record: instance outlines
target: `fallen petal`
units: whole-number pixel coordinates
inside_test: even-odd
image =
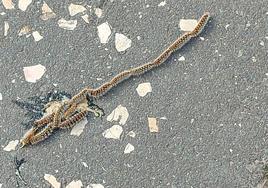
[[[20,30],[18,34],[20,36],[29,34],[31,31],[31,27],[29,26],[23,26]]]
[[[79,13],[81,13],[87,10],[84,6],[80,5],[78,5],[71,3],[68,8],[70,15],[71,16],[73,16]]]
[[[105,187],[101,184],[91,184],[86,187],[88,188],[103,188]]]
[[[118,106],[117,107],[117,108],[113,110],[111,114],[107,116],[107,121],[111,122],[114,121],[118,121],[119,119],[119,124],[122,125],[124,125],[126,122],[129,116],[129,114],[127,108],[121,105],[120,105]]]
[[[40,18],[45,21],[46,20],[53,18],[57,17],[56,16],[56,15],[52,10],[47,4],[48,3],[44,2],[41,9],[42,11],[42,16],[41,14]]]
[[[81,180],[74,181],[74,180],[65,187],[67,188],[81,188],[83,185],[81,181]]]
[[[102,15],[102,9],[98,8],[95,8],[95,13],[98,18],[100,18]]]
[[[148,123],[150,132],[159,132],[159,127],[158,129],[156,118],[149,118],[148,116]]]
[[[83,166],[87,168],[88,168],[88,167],[87,163],[83,162],[82,161]]]
[[[32,0],[19,0],[18,4],[18,8],[23,11],[26,11],[27,7],[32,3]]]
[[[54,176],[49,174],[45,174],[44,177],[44,179],[50,183],[53,188],[60,188],[61,187],[61,183],[57,181],[57,180]]]
[[[85,119],[76,124],[72,129],[70,135],[80,136],[84,129],[86,124],[88,123],[87,119],[85,117]]]
[[[147,93],[152,92],[152,88],[150,83],[149,82],[145,83],[139,84],[137,88],[136,89],[137,92],[139,96],[143,97],[147,95]]]
[[[158,5],[158,7],[165,6],[166,5],[166,1],[162,1],[164,2],[160,2]]]
[[[86,15],[81,16],[83,20],[87,23],[89,23],[89,15],[85,14]]]
[[[110,27],[108,23],[109,22],[104,22],[106,23],[103,23],[97,27],[98,31],[98,35],[101,43],[108,43],[109,37],[110,39],[111,31]]]
[[[9,24],[6,20],[4,23],[4,36],[7,36],[8,35],[9,25]]]
[[[26,67],[23,68],[24,74],[26,81],[34,83],[41,78],[44,74],[46,70],[46,68],[40,64],[37,65]]]
[[[182,31],[192,31],[195,27],[197,24],[197,20],[193,19],[180,19],[180,24],[179,22],[180,28]]]
[[[13,140],[15,141],[10,141],[7,146],[2,150],[7,151],[8,151],[8,152],[16,149],[17,144],[18,146],[19,140]]]
[[[34,38],[35,41],[37,42],[43,39],[43,35],[42,37],[38,31],[34,31],[32,34]]]
[[[183,56],[182,56],[177,60],[180,61],[185,61],[185,57]]]
[[[2,2],[3,6],[7,9],[14,9],[15,7],[14,6],[14,2],[13,4],[12,0],[2,0]]]
[[[116,33],[115,36],[115,46],[118,52],[120,52],[124,51],[130,47],[131,47],[131,42],[132,42],[129,38],[122,34],[118,33]]]
[[[65,20],[64,18],[60,18],[62,19],[58,20],[58,24],[60,28],[67,30],[74,30],[76,28],[77,24],[77,20]]]
[[[0,100],[3,100],[2,93],[0,93]]]
[[[128,143],[125,148],[124,153],[127,154],[132,152],[132,150],[133,152],[135,148],[134,147],[132,144]]]
[[[123,128],[119,125],[113,125],[112,127],[108,129],[103,132],[103,136],[106,138],[119,139],[123,131]]]

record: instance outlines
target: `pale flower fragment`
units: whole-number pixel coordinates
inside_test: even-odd
[[[83,162],[80,163],[82,163],[84,167],[88,168],[88,167],[87,163]]]
[[[152,132],[159,132],[159,128],[158,127],[156,118],[152,118],[148,117],[148,121],[149,131]]]
[[[195,27],[197,24],[198,23],[197,20],[193,19],[180,19],[180,21],[179,25],[181,30],[184,31],[192,31]]]
[[[119,124],[122,125],[124,125],[126,122],[129,116],[129,114],[127,108],[121,105],[118,105],[116,109],[113,110],[111,114],[107,116],[107,121],[111,122],[114,121],[118,121],[119,119]]]
[[[88,122],[86,118],[84,118],[84,119],[75,125],[72,129],[70,135],[79,136],[80,136],[83,131],[85,127],[85,126]]]
[[[139,84],[137,88],[136,89],[137,92],[139,96],[143,97],[147,95],[147,93],[152,92],[152,88],[150,83],[148,82],[144,83]]]
[[[98,18],[100,18],[102,15],[102,9],[98,8],[95,8],[95,13]]]
[[[91,184],[86,187],[88,188],[103,188],[105,187],[101,184]]]
[[[9,23],[6,21],[4,21],[4,36],[7,36],[8,35],[8,31],[10,27],[9,28]]]
[[[36,81],[40,79],[44,74],[46,70],[46,68],[40,64],[37,65],[26,67],[23,68],[25,79],[27,82],[36,83]]]
[[[165,6],[166,5],[166,1],[163,1],[159,3],[158,6],[158,7]]]
[[[87,23],[89,23],[89,16],[90,15],[86,14],[80,17]]]
[[[61,187],[61,183],[57,181],[57,180],[54,176],[49,174],[45,174],[44,177],[45,180],[50,183],[53,188],[60,188]]]
[[[104,22],[106,23],[103,23],[97,27],[98,33],[99,38],[101,43],[108,43],[111,33],[111,30],[109,25],[108,22]]]
[[[84,6],[71,3],[68,8],[70,15],[71,16],[73,16],[79,13],[85,12],[87,10]]]
[[[16,149],[17,144],[18,146],[19,140],[15,140],[13,141],[14,140],[10,141],[6,147],[5,146],[3,150],[5,151],[9,151],[8,152]]]
[[[132,144],[128,143],[125,148],[124,153],[127,154],[132,152],[132,150],[133,152],[135,148],[134,147]]]
[[[131,43],[132,41],[126,36],[120,33],[116,33],[115,36],[115,46],[117,51],[120,52],[124,51],[130,47],[131,47]]]
[[[43,39],[43,35],[42,37],[38,31],[34,31],[33,33],[32,31],[32,36],[33,36],[35,41],[37,42]]]
[[[4,184],[0,184],[0,188],[2,188],[2,185]]]
[[[26,10],[28,7],[32,2],[32,0],[19,0],[18,4],[18,8],[23,11],[27,11]]]
[[[83,185],[81,181],[81,180],[74,181],[74,180],[65,187],[67,188],[81,188]]]
[[[64,18],[60,18],[62,19],[58,20],[58,24],[60,28],[67,30],[74,30],[76,28],[77,24],[77,20],[65,20]]]
[[[32,30],[30,26],[26,25],[27,26],[23,26],[20,30],[18,34],[20,36],[29,34]]]
[[[56,15],[49,6],[48,6],[46,2],[43,2],[43,4],[41,8],[42,12],[42,16],[41,14],[40,18],[45,21],[46,20],[53,18],[57,17],[56,16]]]
[[[0,100],[3,100],[2,93],[0,93]]]
[[[177,60],[180,61],[185,61],[185,57],[183,56],[182,56]]]
[[[119,139],[123,131],[123,128],[119,125],[113,125],[112,127],[104,131],[102,134],[105,138],[118,139]]]
[[[2,0],[2,3],[6,10],[7,9],[14,9],[15,7],[14,6],[14,2],[13,4],[12,0]]]

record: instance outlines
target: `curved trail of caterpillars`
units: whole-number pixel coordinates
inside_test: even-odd
[[[28,144],[34,144],[39,142],[45,139],[52,133],[54,129],[61,127],[62,125],[61,120],[67,120],[67,118],[73,118],[69,116],[75,111],[75,107],[80,103],[84,101],[89,96],[95,98],[102,96],[108,92],[111,89],[121,82],[133,76],[137,76],[143,74],[148,71],[152,70],[154,68],[159,66],[164,63],[167,58],[169,58],[172,53],[181,48],[193,38],[197,37],[202,31],[206,25],[210,17],[209,13],[207,12],[202,15],[193,31],[184,33],[183,35],[178,38],[167,48],[155,59],[151,62],[142,65],[132,69],[126,70],[113,77],[110,81],[105,83],[98,88],[94,89],[87,87],[82,90],[68,101],[65,101],[56,112],[48,117],[42,118],[34,123],[38,125],[48,124],[43,130],[36,134],[35,133],[36,131],[34,127],[32,131],[29,131],[29,136],[26,135],[24,138],[28,140]]]

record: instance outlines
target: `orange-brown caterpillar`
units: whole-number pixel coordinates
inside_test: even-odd
[[[84,119],[88,113],[88,111],[86,110],[79,112],[75,114],[71,117],[64,121],[60,123],[57,127],[61,129],[66,129],[71,128],[77,123]]]

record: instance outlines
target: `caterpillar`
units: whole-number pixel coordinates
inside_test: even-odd
[[[75,114],[71,117],[64,121],[60,123],[57,127],[61,129],[67,129],[72,128],[75,124],[79,122],[85,118],[89,111],[85,110],[80,112],[79,112]]]

